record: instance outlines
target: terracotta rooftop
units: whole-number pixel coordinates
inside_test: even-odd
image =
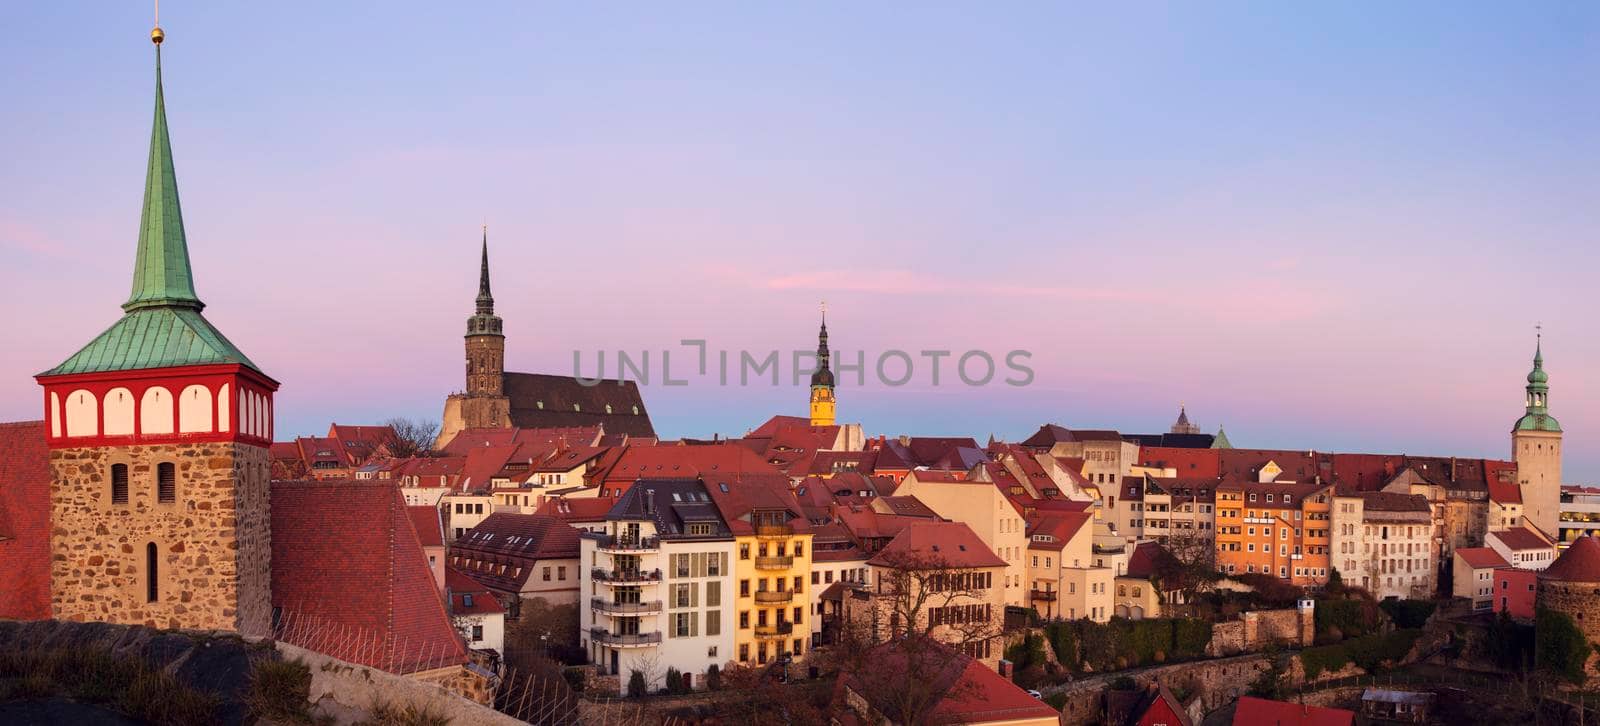
[[[1541,535],[1525,527],[1518,527],[1507,530],[1495,531],[1488,533],[1496,538],[1509,549],[1514,551],[1550,549],[1553,545]]]
[[[443,543],[441,515],[436,507],[424,505],[406,507],[417,534],[422,547],[442,547]]]
[[[1238,701],[1232,723],[1236,726],[1352,726],[1355,716],[1353,711],[1268,700],[1243,695]]]
[[[1472,548],[1458,548],[1454,551],[1472,568],[1477,569],[1505,567],[1509,565],[1496,551],[1487,547],[1474,547]]]
[[[1552,564],[1537,575],[1542,579],[1561,581],[1589,583],[1600,583],[1600,543],[1591,534],[1576,538],[1569,546]]]
[[[997,555],[965,524],[957,522],[919,522],[904,529],[868,562],[872,565],[891,566],[899,562],[918,562],[937,563],[938,568],[971,568],[1004,567],[1007,563]]]

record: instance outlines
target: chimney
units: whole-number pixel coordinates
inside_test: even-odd
[[[646,513],[650,513],[654,511],[654,493],[653,489],[646,489],[644,497],[644,510]]]

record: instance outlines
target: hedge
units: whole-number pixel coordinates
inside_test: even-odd
[[[1382,610],[1387,613],[1397,628],[1403,629],[1420,628],[1424,626],[1437,607],[1436,602],[1424,600],[1386,600],[1379,603]]]
[[[1314,616],[1316,639],[1321,642],[1335,642],[1368,634],[1376,630],[1378,623],[1377,610],[1370,601],[1363,599],[1318,599],[1315,604]]]

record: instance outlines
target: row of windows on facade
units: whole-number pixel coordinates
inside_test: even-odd
[[[1327,577],[1327,568],[1295,567],[1293,576],[1300,577]],[[1282,579],[1290,578],[1289,566],[1281,565],[1278,568],[1278,577]],[[1226,567],[1226,571],[1231,574],[1235,574],[1239,571],[1236,564],[1229,563]],[[1258,572],[1256,565],[1248,564],[1245,568],[1245,573],[1254,573]],[[1262,566],[1259,571],[1262,574],[1271,574],[1271,566]]]
[[[203,385],[189,385],[175,398],[165,386],[150,386],[138,398],[127,388],[115,388],[107,391],[103,403],[91,392],[80,388],[67,395],[64,408],[56,393],[51,393],[51,436],[84,437],[103,436],[133,436],[136,430],[143,435],[170,435],[176,433],[205,433],[230,431],[230,385],[225,383],[215,392]],[[270,439],[271,400],[256,391],[239,389],[238,398],[242,433]]]
[[[739,559],[744,560],[750,560],[751,550],[749,543],[740,543],[739,548]],[[804,546],[803,541],[797,540],[792,543],[793,557],[804,557]],[[775,548],[777,557],[783,557],[787,556],[789,544],[780,541]],[[768,557],[770,552],[767,542],[758,544],[756,557]]]
[[[176,503],[176,466],[170,462],[157,463],[154,489],[158,503]],[[125,505],[129,503],[129,466],[123,462],[111,465],[110,484],[111,503],[115,505]]]

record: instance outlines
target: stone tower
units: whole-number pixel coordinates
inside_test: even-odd
[[[1562,431],[1558,422],[1548,412],[1548,374],[1543,370],[1542,339],[1536,344],[1536,352],[1525,390],[1525,415],[1518,419],[1512,430],[1512,459],[1516,464],[1524,508],[1524,519],[1552,537],[1558,536],[1560,499]]]
[[[1186,413],[1186,406],[1180,402],[1180,412],[1176,421],[1169,431],[1173,434],[1200,434],[1201,430],[1199,426],[1190,422]]]
[[[826,326],[824,305],[822,316],[817,353],[817,370],[811,375],[810,392],[810,422],[812,426],[830,426],[835,424],[836,417],[835,406],[835,381],[830,365],[830,353]]]
[[[510,398],[505,394],[504,375],[505,345],[502,319],[495,314],[491,290],[486,230],[485,226],[481,254],[479,291],[475,301],[475,312],[467,321],[467,331],[465,335],[466,385],[465,391],[447,398],[438,444],[442,447],[464,428],[510,428]]]
[[[204,305],[195,294],[166,121],[160,68],[163,34],[157,27],[155,110],[132,289],[120,319],[77,353],[37,378],[43,389],[51,474],[52,617],[65,620],[101,621],[171,628],[221,629],[264,635],[270,622],[269,446],[272,439],[273,394],[279,387],[201,315]]]

